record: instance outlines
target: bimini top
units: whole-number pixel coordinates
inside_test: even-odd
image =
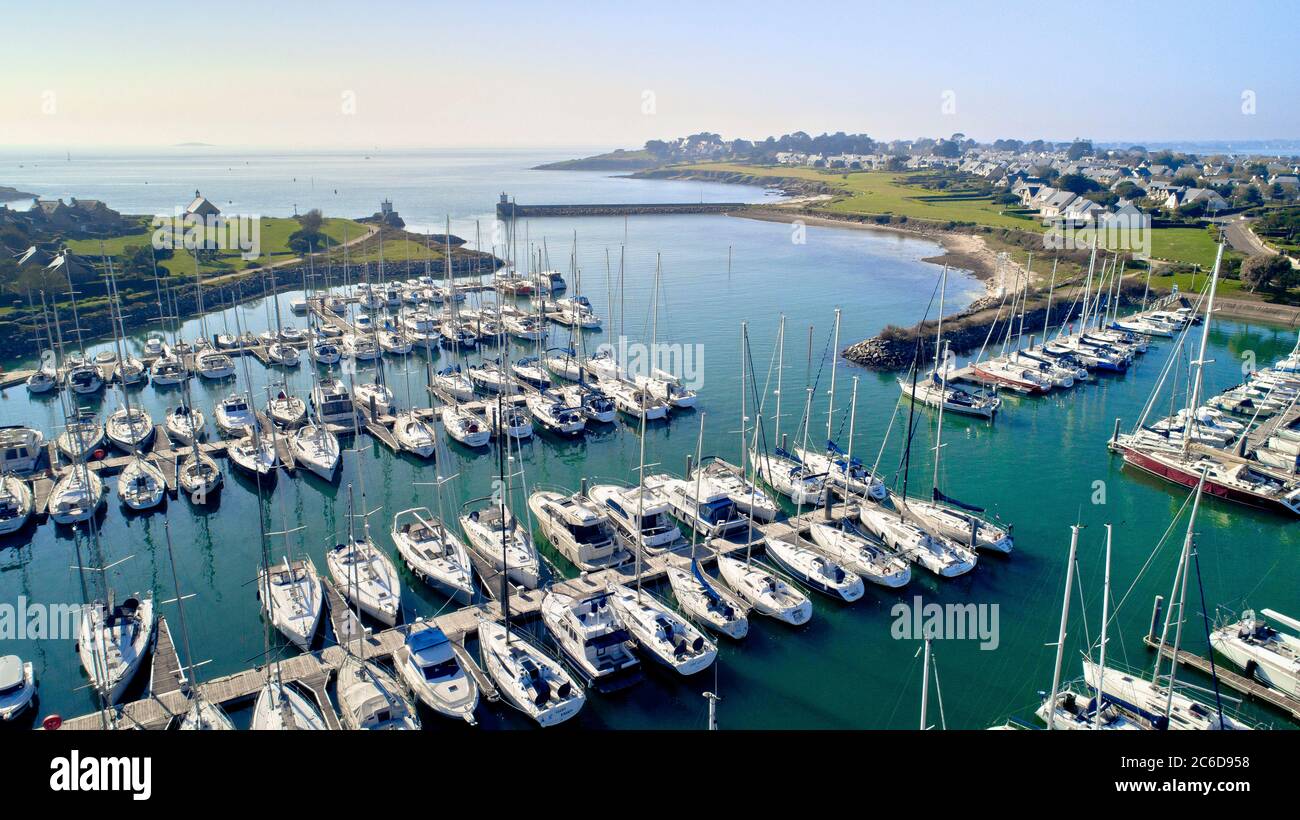
[[[449,643],[449,640],[441,629],[436,626],[409,633],[405,642],[412,653],[419,653]]]

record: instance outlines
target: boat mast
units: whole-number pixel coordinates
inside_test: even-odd
[[[1204,324],[1197,359],[1192,362],[1195,373],[1192,383],[1188,407],[1189,416],[1187,426],[1194,429],[1184,429],[1183,445],[1183,454],[1187,453],[1197,425],[1197,414],[1203,381],[1203,367],[1207,362],[1206,355],[1209,335],[1211,329],[1215,292],[1225,243],[1220,242],[1217,249],[1215,262],[1210,280]]]
[[[932,500],[936,499],[938,492],[938,483],[940,471],[942,440],[942,431],[947,381],[946,383],[947,373],[946,367],[941,375],[941,395],[938,407],[936,434],[936,440],[934,450],[934,457],[932,483]],[[946,356],[948,347],[945,343],[944,350],[944,359]]]
[[[859,378],[854,376],[852,380],[849,435],[845,458],[844,481],[845,508],[848,509],[851,495],[849,483],[853,462],[853,446],[855,434],[857,395]],[[875,472],[868,474],[865,484],[864,494],[869,493]],[[847,516],[840,519],[841,530],[846,527]],[[828,488],[827,493],[827,501],[829,507],[832,495]],[[833,468],[833,463],[827,466]]]
[[[920,730],[927,730],[927,716],[929,676],[931,649],[931,638],[927,635],[924,640],[923,653],[923,677],[921,699],[920,726]]]
[[[1044,328],[1042,340],[1042,345],[1045,346],[1048,341],[1048,336],[1051,322],[1052,302],[1057,267],[1059,259],[1054,259],[1049,284],[1049,291],[1045,310],[1044,323]]]
[[[1064,587],[1062,608],[1057,641],[1052,684],[1047,706],[1047,730],[1055,730],[1056,701],[1060,688],[1060,681],[1070,605],[1071,589],[1076,557],[1080,524],[1071,525],[1071,536]]]
[[[1178,620],[1175,626],[1173,651],[1167,691],[1165,710],[1165,717],[1167,722],[1172,711],[1177,669],[1177,657],[1180,650],[1183,621],[1191,550],[1194,537],[1194,526],[1206,477],[1207,469],[1202,467],[1201,475],[1194,493],[1192,509],[1175,580],[1179,592],[1178,601]],[[1162,645],[1157,655],[1157,672],[1160,665],[1160,659],[1163,652],[1163,642],[1164,636],[1162,633]],[[1220,256],[1223,250],[1220,244]],[[1172,606],[1169,615],[1172,616]]]
[[[691,559],[693,566],[697,557],[696,553],[699,515],[698,508],[701,490],[702,474],[702,452],[705,412],[701,411],[700,416],[700,424],[697,439],[695,462],[695,483],[694,502],[697,506],[696,513],[692,516],[691,525]]]
[[[1101,729],[1100,723],[1102,710],[1104,702],[1104,690],[1103,683],[1105,671],[1111,576],[1112,534],[1112,525],[1108,522],[1105,526],[1106,532],[1106,542],[1104,572],[1102,612],[1102,617],[1100,630],[1098,668],[1096,687],[1096,701],[1094,705],[1093,729]]]
[[[637,597],[639,602],[642,589],[642,555],[645,540],[643,518],[645,489],[644,482],[647,417],[647,404],[648,388],[644,384],[637,389],[640,407],[639,460],[637,494],[638,492],[637,527],[635,546],[636,578]],[[655,344],[653,340],[657,338],[657,313],[661,266],[661,254],[656,254],[656,269],[652,293],[652,341],[651,372],[653,372],[653,353]]]
[[[832,353],[832,364],[830,380],[830,386],[828,392],[827,431],[827,442],[826,449],[829,449],[829,444],[832,438],[832,426],[836,381],[836,367],[838,358],[841,318],[841,309],[837,307],[834,312],[835,316],[834,337]]]

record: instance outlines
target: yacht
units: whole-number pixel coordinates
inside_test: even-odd
[[[613,400],[617,409],[636,420],[640,420],[643,414],[648,421],[661,420],[667,418],[669,407],[668,403],[649,395],[646,391],[627,382],[612,380],[598,382],[598,388]]]
[[[653,659],[684,676],[693,675],[706,669],[716,660],[717,648],[702,632],[648,592],[619,584],[611,586],[610,595],[613,607],[620,621],[642,650],[650,654]]]
[[[83,415],[79,419],[69,422],[56,439],[57,448],[63,456],[74,463],[88,460],[98,452],[102,451],[106,444],[104,426],[90,415]]]
[[[156,622],[153,600],[147,597],[133,596],[117,605],[98,601],[84,606],[79,621],[78,654],[94,688],[110,703],[117,703],[136,675],[153,645],[156,634]]]
[[[250,403],[246,394],[238,393],[233,393],[217,403],[214,414],[217,427],[222,436],[237,437],[246,435],[258,422],[255,412]]]
[[[200,730],[234,730],[235,728],[229,717],[220,706],[214,703],[195,697],[189,709],[181,718],[178,728],[183,731]]]
[[[235,376],[235,366],[231,356],[215,350],[206,350],[195,355],[195,368],[201,377],[210,380],[220,380]]]
[[[474,590],[472,567],[465,544],[425,507],[418,507],[401,511],[394,516],[390,533],[401,558],[415,576],[460,603],[467,604],[472,600]]]
[[[443,406],[440,416],[445,429],[449,437],[465,446],[474,448],[487,446],[491,437],[491,430],[483,417],[465,410],[460,405],[451,404]]]
[[[311,404],[316,418],[320,423],[344,425],[350,428],[355,424],[356,410],[346,386],[338,379],[321,379],[313,388],[311,395]]]
[[[155,427],[149,414],[141,408],[133,407],[123,407],[110,414],[105,425],[105,430],[108,440],[121,449],[129,453],[146,448],[155,436]]]
[[[271,680],[261,689],[255,702],[250,728],[255,731],[278,730],[324,730],[328,728],[319,711],[303,696],[290,686],[278,680]]]
[[[1159,729],[1224,730],[1237,730],[1250,728],[1224,713],[1221,719],[1214,709],[1176,691],[1170,694],[1167,687],[1117,669],[1103,667],[1088,659],[1084,659],[1084,677],[1087,687],[1094,691],[1100,686],[1104,698],[1130,712]]]
[[[809,537],[814,548],[836,561],[865,580],[887,588],[897,588],[905,586],[911,580],[911,566],[909,562],[889,549],[880,541],[866,536],[849,527],[846,522],[815,521],[809,526]]]
[[[382,381],[356,383],[353,390],[353,399],[358,409],[363,409],[375,416],[384,416],[389,415],[396,409],[392,391]]]
[[[31,662],[24,662],[16,655],[0,656],[0,722],[12,721],[26,710],[33,702],[37,689]]]
[[[788,573],[811,588],[830,596],[849,602],[858,600],[865,592],[865,585],[859,576],[801,541],[793,541],[778,537],[766,536],[764,542],[768,556]]]
[[[330,574],[339,591],[365,614],[391,627],[396,624],[401,610],[401,590],[397,570],[390,559],[368,538],[357,538],[337,545],[328,552],[326,558]]]
[[[152,367],[152,380],[155,386],[171,386],[183,383],[189,379],[190,375],[182,360],[175,356],[166,356],[155,361]]]
[[[248,435],[238,439],[232,439],[227,445],[227,455],[233,464],[251,476],[262,478],[275,478],[279,460],[273,440],[264,436]]]
[[[511,634],[503,625],[485,619],[479,624],[478,633],[482,667],[492,678],[504,698],[512,705],[544,727],[556,725],[577,715],[586,701],[584,696],[562,665],[520,636]]]
[[[476,723],[474,714],[479,698],[478,685],[462,666],[450,640],[438,627],[429,626],[409,632],[402,645],[394,653],[394,665],[399,676],[411,692],[428,708],[446,717],[463,720],[472,725]]]
[[[97,367],[83,361],[82,363],[71,365],[66,372],[66,381],[73,392],[79,395],[87,395],[95,393],[103,388],[104,382]]]
[[[39,369],[30,375],[25,382],[27,389],[31,394],[43,394],[54,390],[58,384],[57,374],[53,367],[48,365],[44,365]]]
[[[1213,648],[1266,685],[1293,698],[1300,698],[1300,636],[1300,621],[1269,609],[1264,609],[1260,614],[1291,630],[1294,634],[1285,633],[1271,626],[1252,610],[1245,611],[1240,620],[1220,626],[1211,633],[1210,643]]]
[[[977,559],[974,551],[931,533],[896,513],[870,503],[864,503],[859,508],[859,519],[862,525],[903,557],[942,577],[956,577],[973,569]]]
[[[611,594],[606,592],[582,599],[552,591],[546,594],[541,604],[541,616],[556,644],[569,663],[585,679],[602,691],[612,691],[623,688],[640,680],[640,662],[630,650],[631,636],[621,623],[611,604]]]
[[[141,511],[151,509],[162,503],[167,487],[162,471],[150,461],[137,455],[132,457],[118,476],[117,490],[119,498],[132,510]]]
[[[9,473],[27,473],[35,469],[44,450],[45,440],[43,433],[37,429],[19,426],[0,427],[0,472]]]
[[[341,450],[338,437],[324,425],[317,423],[308,423],[290,433],[290,444],[296,462],[303,464],[316,475],[327,481],[332,481],[341,461]]]
[[[459,522],[471,548],[496,570],[508,569],[508,577],[516,583],[531,589],[539,588],[541,579],[539,558],[529,533],[521,526],[508,507],[492,504],[460,516]]]
[[[739,512],[759,522],[769,523],[775,520],[780,510],[776,501],[754,482],[746,478],[738,468],[718,458],[706,459],[704,464],[697,468],[701,473],[702,486],[708,486],[712,488],[710,492],[725,493],[735,505]],[[692,475],[686,480],[694,481],[696,476]]]
[[[164,428],[169,438],[179,445],[193,445],[205,438],[205,419],[201,410],[182,404],[167,411],[164,417]]]
[[[576,436],[585,429],[586,419],[580,405],[569,406],[568,397],[563,394],[544,390],[526,397],[526,405],[534,420],[549,432],[565,436]]]
[[[350,730],[419,730],[420,724],[414,704],[405,697],[396,681],[375,663],[365,662],[350,654],[344,660],[338,672],[336,688],[343,726]]]
[[[48,511],[51,519],[60,524],[71,524],[86,520],[105,504],[105,493],[102,480],[96,472],[82,467],[73,467],[65,472],[54,484],[48,502]]]
[[[450,400],[459,402],[472,400],[474,396],[474,385],[462,371],[458,364],[441,369],[434,374],[432,386],[434,389]]]
[[[34,507],[33,494],[26,482],[15,476],[7,474],[0,474],[0,536],[9,535],[21,529],[30,519]]]
[[[308,558],[292,560],[286,557],[281,563],[260,569],[257,594],[262,603],[263,615],[268,618],[275,629],[302,651],[309,651],[318,627],[322,612],[323,600],[322,584],[313,563]]]
[[[267,406],[267,415],[271,421],[282,428],[293,428],[303,423],[306,417],[307,407],[306,402],[300,397],[288,394],[285,390],[279,390],[275,396],[269,399]]]
[[[420,418],[414,412],[404,411],[398,413],[393,428],[394,436],[402,450],[422,458],[428,458],[434,455],[436,448],[436,438],[435,425]]]
[[[605,484],[593,486],[590,491],[591,500],[602,506],[614,528],[620,543],[629,550],[642,549],[653,556],[685,545],[686,541],[671,515],[668,499],[649,486],[642,489]]]
[[[692,562],[690,570],[674,565],[668,566],[666,571],[669,582],[679,606],[689,615],[707,627],[730,638],[738,640],[746,636],[749,628],[747,613],[748,607],[732,594],[712,582],[700,570],[697,562]]]
[[[606,515],[599,506],[581,492],[569,495],[559,492],[542,490],[535,492],[529,498],[528,504],[544,535],[554,548],[582,571],[593,571],[623,564],[632,559],[632,554],[619,543]]]
[[[827,489],[824,477],[802,462],[792,453],[778,447],[770,455],[765,451],[751,450],[750,457],[757,476],[776,491],[788,497],[798,506],[820,507],[826,503]]]
[[[184,490],[194,503],[206,503],[209,497],[219,489],[223,481],[223,475],[215,460],[199,448],[195,448],[180,464],[177,474],[177,481],[180,488]]]
[[[749,563],[720,554],[717,560],[721,577],[728,587],[759,613],[793,625],[800,625],[808,622],[812,615],[812,605],[808,597],[774,574]]]

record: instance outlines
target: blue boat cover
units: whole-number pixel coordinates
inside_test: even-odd
[[[934,487],[932,495],[933,500],[949,503],[962,509],[975,513],[984,512],[984,508],[966,503],[952,497],[946,495]]]
[[[448,643],[448,639],[441,629],[437,627],[432,627],[410,633],[406,638],[405,644],[413,653],[418,653],[428,649]]]

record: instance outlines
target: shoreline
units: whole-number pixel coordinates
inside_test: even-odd
[[[934,265],[946,265],[951,268],[967,271],[985,286],[985,298],[996,296],[997,253],[989,248],[983,237],[973,234],[926,228],[920,229],[864,222],[859,220],[820,215],[816,216],[790,211],[753,207],[739,211],[729,212],[729,216],[773,222],[792,223],[798,221],[815,226],[880,232],[932,240],[942,246],[944,253],[934,256],[924,257],[920,261]],[[1025,275],[1024,265],[1008,258],[1009,268],[1019,280]]]

